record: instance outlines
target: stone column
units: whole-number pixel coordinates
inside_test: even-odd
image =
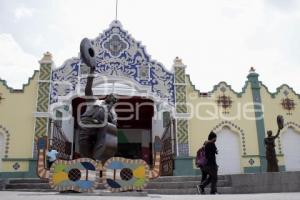
[[[43,58],[39,61],[40,65],[39,75],[38,86],[37,104],[35,116],[35,134],[34,141],[35,139],[34,152],[34,157],[38,156],[37,155],[37,145],[36,147],[37,138],[48,135],[49,125],[49,116],[48,109],[50,97],[50,89],[51,71],[53,63],[51,53],[47,52],[43,55]]]
[[[261,97],[260,90],[261,87],[258,78],[259,74],[256,73],[253,67],[252,66],[247,77],[249,82],[250,82],[251,86],[253,100],[255,112],[256,124],[258,143],[259,151],[260,165],[261,165],[260,169],[261,173],[266,171],[267,164],[265,152],[264,137],[265,139],[265,127],[263,114]]]

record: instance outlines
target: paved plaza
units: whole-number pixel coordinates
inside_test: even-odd
[[[94,194],[62,194],[51,192],[47,193],[45,192],[41,193],[35,192],[21,192],[1,191],[0,193],[1,199],[6,200],[66,200],[99,200],[99,199],[106,200],[112,200],[119,199],[124,200],[131,199],[129,200],[140,199],[151,199],[180,200],[193,200],[198,199],[221,200],[300,200],[300,193],[274,193],[252,194],[225,195],[159,195],[137,196],[129,196],[127,193],[126,196],[101,196]]]

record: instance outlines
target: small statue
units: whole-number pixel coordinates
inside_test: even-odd
[[[94,76],[95,66],[96,68],[95,55],[94,50],[92,46],[91,41],[86,38],[82,40],[80,47],[81,58],[84,63],[90,68],[90,73],[87,78],[87,83],[85,88],[85,92],[87,107],[85,112],[81,114],[80,119],[79,148],[81,157],[91,158],[97,160],[104,161],[114,156],[117,149],[117,130],[116,126],[117,120],[117,116],[114,109],[114,105],[117,101],[116,97],[112,94],[108,95],[105,100],[100,100],[94,95],[92,89]]]
[[[268,138],[267,136],[264,140],[264,142],[266,146],[266,150],[267,168],[267,172],[279,172],[278,161],[276,157],[275,144],[275,140],[279,135],[283,127],[284,121],[283,117],[280,115],[277,116],[277,121],[278,129],[277,133],[274,137],[272,134],[272,131],[270,130],[267,131]]]

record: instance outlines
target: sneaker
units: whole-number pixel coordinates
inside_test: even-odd
[[[216,192],[212,192],[209,194],[214,195],[219,195],[221,193]]]
[[[199,185],[196,185],[198,194],[201,194],[200,187]]]
[[[202,185],[197,185],[197,188],[198,194],[205,194],[205,191]]]

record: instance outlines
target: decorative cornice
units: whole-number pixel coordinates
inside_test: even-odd
[[[104,81],[108,80],[117,76],[121,78],[127,77],[134,81],[134,84],[146,86],[150,86],[151,91],[161,98],[163,99],[167,99],[171,106],[175,104],[175,90],[174,83],[175,75],[167,69],[160,63],[152,59],[142,44],[134,39],[127,31],[123,29],[121,23],[116,20],[111,23],[109,28],[101,33],[98,37],[90,40],[95,52],[96,68],[94,74],[96,74],[109,79],[103,80]],[[86,78],[82,78],[81,75],[82,62],[79,55],[79,57],[67,60],[61,67],[52,69],[52,79],[50,104],[53,105],[59,101],[58,98],[63,97],[70,96],[76,93],[76,89],[80,89],[86,85]],[[68,86],[60,86],[63,84],[57,84],[60,82],[67,82]],[[108,45],[112,42],[118,46],[114,46]]]
[[[277,98],[276,97],[284,87],[286,87],[293,92],[293,94],[299,98],[300,100],[300,94],[297,94],[292,87],[288,86],[287,84],[283,84],[276,88],[276,91],[273,93],[269,91],[268,87],[264,84],[263,83],[262,81],[259,81],[259,84],[266,89],[267,93],[273,98]]]
[[[25,89],[25,87],[29,86],[31,82],[39,72],[39,70],[34,70],[34,72],[32,76],[28,78],[28,82],[22,85],[22,89],[15,89],[13,88],[8,86],[6,80],[4,80],[0,78],[0,84],[1,82],[3,86],[8,90],[9,90],[10,93],[23,93]]]
[[[169,73],[173,73],[172,69],[170,70],[165,67],[162,63],[152,58],[150,54],[146,51],[146,46],[142,45],[142,42],[138,40],[136,40],[129,32],[124,29],[120,21],[118,20],[113,20],[110,24],[109,28],[105,29],[100,33],[99,33],[97,37],[92,40],[95,41],[96,41],[101,39],[102,35],[104,35],[108,32],[113,28],[120,28],[127,36],[129,38],[137,44],[139,48],[143,49],[143,52],[148,56],[150,61],[153,63],[155,63],[162,67],[165,71]],[[63,64],[56,68],[54,69],[59,69],[64,67],[67,62],[71,60],[79,60],[81,64],[80,53],[77,57],[73,57],[68,59],[63,62]]]
[[[241,92],[237,92],[232,89],[231,85],[228,85],[226,82],[222,81],[215,85],[214,85],[212,90],[208,92],[204,93],[209,95],[206,96],[209,97],[211,97],[209,96],[213,93],[223,84],[232,92],[238,97],[242,97],[242,95],[246,93],[246,89],[248,85],[249,84],[251,83],[247,80],[244,85]],[[192,82],[190,78],[190,75],[188,74],[186,74],[187,82],[189,82],[193,89],[197,92],[199,97],[207,97],[201,94],[204,94],[199,91],[201,90],[196,89],[195,85]]]

